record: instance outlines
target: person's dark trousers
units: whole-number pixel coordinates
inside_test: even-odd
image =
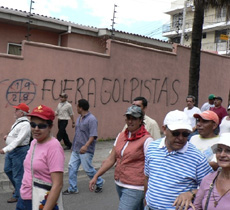
[[[15,189],[15,191],[13,195],[13,197],[18,199],[20,195],[20,189],[23,176],[24,172],[23,163],[26,156],[27,152],[29,148],[29,145],[25,145],[27,146],[16,147],[15,149],[10,152],[6,153],[5,158],[4,171],[10,180],[13,185]]]
[[[69,148],[71,148],[72,144],[69,139],[68,135],[66,131],[66,128],[68,124],[68,120],[58,120],[58,129],[59,129],[57,134],[57,138],[60,142],[63,139],[65,145]]]

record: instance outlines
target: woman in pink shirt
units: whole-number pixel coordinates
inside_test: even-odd
[[[230,197],[230,133],[225,133],[220,136],[220,140],[212,146],[213,151],[216,155],[217,162],[219,166],[219,170],[212,173],[206,176],[202,181],[194,202],[194,206],[196,210],[230,210],[230,201],[229,203]],[[191,210],[192,208],[188,209]]]
[[[16,210],[32,210],[33,200],[32,202],[33,186],[38,186],[41,182],[37,183],[34,179],[40,180],[45,183],[51,184],[51,188],[48,196],[46,202],[43,207],[43,210],[52,210],[55,206],[59,197],[62,188],[63,182],[64,160],[65,162],[64,152],[58,140],[52,136],[51,131],[53,125],[53,121],[55,117],[54,111],[50,108],[43,105],[40,105],[33,110],[33,112],[27,116],[31,116],[31,128],[34,140],[31,143],[31,145],[24,162],[24,174],[20,191],[20,197],[17,204]]]

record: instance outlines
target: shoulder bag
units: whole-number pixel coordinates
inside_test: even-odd
[[[33,168],[32,166],[33,162],[34,154],[37,143],[34,146],[32,154],[31,163],[32,181],[32,210],[42,210],[45,204],[50,191],[52,186],[52,184],[48,183],[34,177]],[[63,210],[62,194],[61,191],[57,202],[53,209],[54,210]]]

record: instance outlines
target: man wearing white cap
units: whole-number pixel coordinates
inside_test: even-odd
[[[31,134],[31,130],[30,123],[26,115],[29,113],[29,108],[26,104],[22,103],[17,106],[13,106],[15,109],[15,115],[14,113],[16,120],[14,124],[13,124],[9,133],[4,138],[5,141],[7,146],[6,146],[0,150],[1,155],[2,154],[6,154],[5,159],[4,171],[10,180],[16,190],[14,192],[12,197],[6,201],[9,203],[13,203],[17,201],[20,195],[20,189],[24,171],[23,164],[26,155],[29,148],[30,138]]]
[[[151,142],[148,148],[145,160],[145,180],[146,202],[149,209],[165,209],[169,210],[182,209],[186,209],[192,204],[192,200],[195,196],[198,187],[203,177],[213,171],[204,155],[193,145],[186,140],[192,130],[189,119],[185,113],[181,111],[176,110],[168,113],[164,120],[164,124],[162,127],[165,137],[161,139]]]

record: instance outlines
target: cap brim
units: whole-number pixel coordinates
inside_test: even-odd
[[[212,145],[211,147],[213,151],[217,148],[218,144],[224,145],[230,147],[230,133],[224,133],[220,135],[219,141]]]
[[[130,115],[136,118],[138,118],[142,116],[138,114],[135,114],[128,112],[124,114],[126,115]]]
[[[28,114],[27,116],[33,117],[37,117],[42,119],[45,120],[49,120],[49,119],[45,117],[38,114]]]
[[[170,128],[168,129],[173,131],[176,130],[183,129],[188,130],[192,132],[193,130],[192,131],[192,126],[187,124],[174,124],[170,125],[167,125],[167,127]]]

